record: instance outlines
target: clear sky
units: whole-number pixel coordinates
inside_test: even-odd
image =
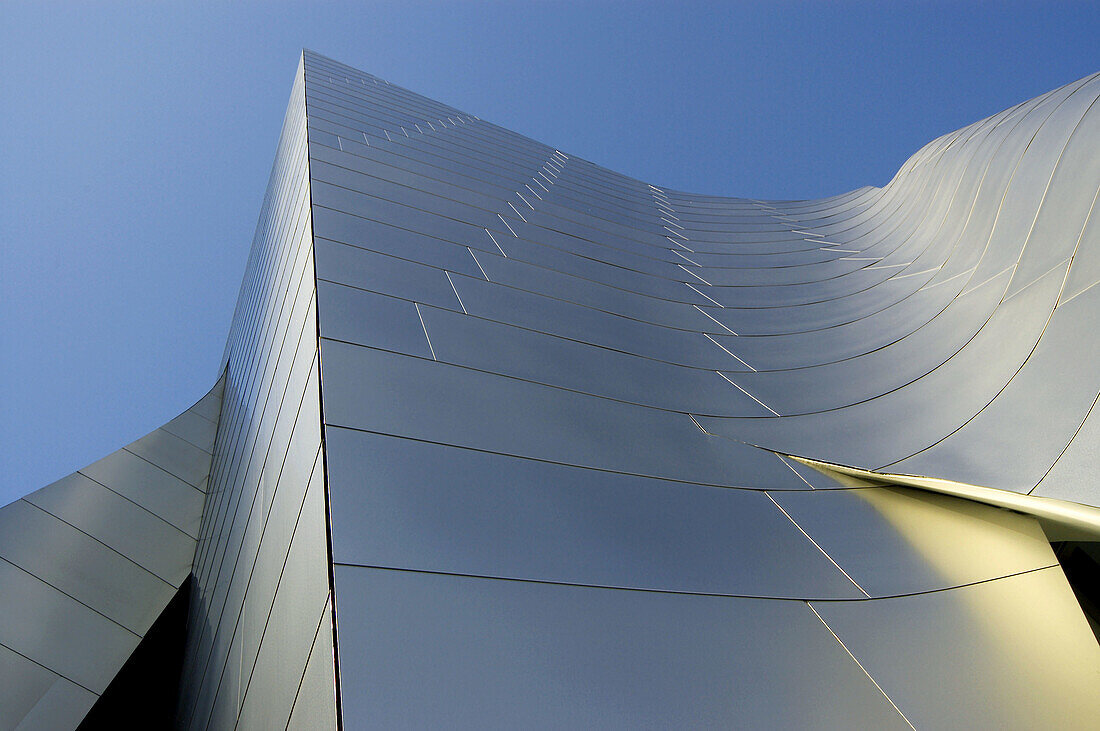
[[[215,379],[300,50],[306,47],[576,155],[664,187],[705,193],[771,198],[808,198],[886,182],[907,157],[935,137],[1100,69],[1100,3],[863,2],[745,3],[637,2],[471,2],[69,3],[0,1],[0,166],[0,505],[32,491],[156,428],[198,399]]]

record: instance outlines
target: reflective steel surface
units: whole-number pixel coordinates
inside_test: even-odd
[[[0,726],[76,727],[188,576],[193,576],[176,718],[183,729],[468,727],[1091,728],[1100,714],[1100,621],[1093,592],[1100,566],[1068,565],[1067,541],[1100,541],[1099,422],[1100,276],[1100,75],[1079,80],[927,143],[887,183],[815,201],[770,201],[689,194],[635,181],[308,51],[302,55],[215,392],[158,431],[0,512]]]
[[[1094,451],[1075,446],[1100,388],[1094,343],[1096,269],[1070,293],[1100,179],[1100,77],[1084,79],[932,142],[907,162],[891,183],[814,202],[723,199],[668,190],[627,178],[308,52],[305,71],[325,422],[343,721],[346,727],[529,726],[937,727],[958,725],[1087,727],[1100,708],[1100,650],[1038,519],[988,505],[813,469],[787,455],[893,474],[914,474],[1024,494],[1043,484],[1046,496],[1100,504],[1094,481],[1080,477]]]
[[[210,393],[172,422],[97,462],[0,509],[0,728],[75,729],[118,673],[190,573],[220,411],[224,384],[220,380]]]

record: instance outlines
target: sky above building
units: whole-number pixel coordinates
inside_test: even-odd
[[[0,505],[59,478],[161,425],[203,396],[216,376],[301,47],[313,50],[598,164],[667,188],[753,198],[813,198],[886,182],[921,145],[944,133],[1099,70],[1100,7],[1095,3],[892,3],[421,2],[364,3],[3,3],[0,7],[0,54],[4,60],[0,154],[0,440]]]

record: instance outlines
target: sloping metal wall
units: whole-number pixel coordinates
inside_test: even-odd
[[[309,52],[305,71],[342,704],[345,727],[491,726],[953,727],[1088,726],[1099,712],[1100,650],[1037,520],[987,505],[817,472],[786,455],[894,472],[908,471],[1026,493],[1049,474],[1044,494],[1097,503],[1094,482],[1076,479],[1090,462],[1087,415],[1100,389],[1095,355],[1099,245],[1088,216],[1100,182],[1098,78],[1085,79],[934,141],[908,161],[890,184],[815,201],[782,202],[697,196],[634,181]],[[1078,466],[1055,483],[1062,454]]]
[[[74,729],[80,724],[190,574],[208,480],[223,383],[219,382],[203,399],[164,426],[96,462],[0,509],[0,729]]]
[[[180,698],[179,722],[186,728],[284,728],[291,720],[296,728],[335,727],[335,690],[319,389],[310,199],[302,73],[298,71],[227,346],[225,400],[194,568],[195,581],[189,615],[188,645]]]
[[[552,727],[1091,727],[1100,713],[1100,648],[1050,546],[1051,516],[1028,505],[1099,505],[1095,403],[1100,392],[1100,225],[1093,210],[1100,187],[1100,76],[1083,79],[928,143],[888,183],[816,201],[768,201],[690,195],[629,179],[307,51],[297,74],[228,343],[222,380],[204,400],[162,429],[0,512],[0,727],[76,727],[189,574],[193,577],[177,720],[185,728]],[[1088,535],[1094,510],[1080,508],[1072,527]]]

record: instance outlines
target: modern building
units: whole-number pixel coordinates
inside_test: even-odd
[[[743,728],[1094,728],[1100,715],[1100,483],[1100,212],[1100,75],[1083,79],[929,142],[888,183],[810,202],[722,198],[664,189],[623,176],[307,51],[299,66],[217,385],[191,409],[148,436],[0,510],[0,728],[178,727],[191,729],[724,727]]]

